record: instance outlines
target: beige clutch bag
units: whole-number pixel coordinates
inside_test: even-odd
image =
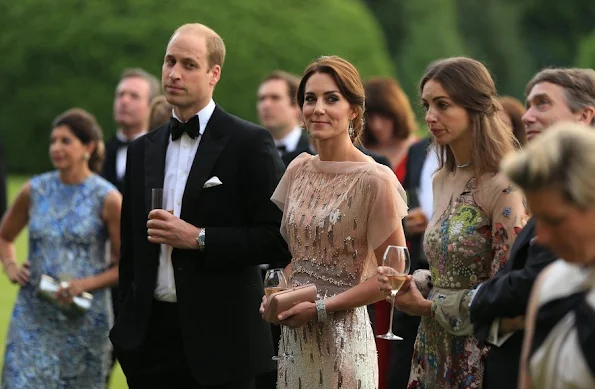
[[[317,287],[313,284],[308,284],[275,293],[269,296],[267,304],[265,308],[264,317],[267,322],[278,324],[278,320],[277,318],[279,314],[302,302],[315,302],[317,297]]]

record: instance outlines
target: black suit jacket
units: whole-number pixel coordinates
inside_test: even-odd
[[[202,385],[215,385],[252,376],[275,369],[271,358],[273,351],[269,326],[257,312],[264,292],[258,264],[283,260],[287,264],[291,256],[279,231],[282,212],[269,200],[284,171],[270,134],[262,128],[231,115],[216,107],[203,134],[187,182],[182,202],[181,219],[206,230],[205,251],[173,249],[172,260],[177,294],[178,316],[188,362],[195,379]],[[163,187],[166,151],[170,135],[167,124],[134,141],[128,149],[127,168],[124,184],[121,227],[120,292],[120,313],[109,336],[117,349],[136,350],[144,340],[152,306],[159,261],[159,245],[148,243],[146,224],[151,205],[151,188]],[[216,175],[224,184],[204,189],[204,182]]]
[[[0,143],[0,220],[6,211],[7,207],[7,179],[6,164],[4,150]]]
[[[408,206],[412,209],[420,206],[418,198],[417,200],[416,189],[420,188],[421,175],[431,141],[428,136],[422,140],[412,145],[409,150],[406,168],[406,174],[404,179],[403,186],[408,194]],[[410,243],[411,272],[421,268],[426,269],[428,268],[427,260],[423,250],[423,234],[418,235],[406,236]]]
[[[115,136],[106,144],[105,151],[105,157],[102,171],[101,175],[107,180],[115,186],[122,193],[124,181],[123,178],[119,179],[117,173],[116,166],[117,154],[120,148],[120,144]]]
[[[530,243],[535,235],[535,221],[532,217],[519,234],[511,249],[507,263],[503,269],[493,278],[483,283],[477,292],[470,307],[470,313],[475,335],[479,340],[483,341],[487,339],[492,322],[500,318],[513,317],[525,315],[532,287],[537,275],[549,264],[556,260],[557,256],[546,248]],[[519,363],[524,332],[519,330],[500,347],[492,346],[486,360],[486,375],[484,379],[484,386],[492,388],[517,387]]]
[[[296,148],[294,151],[284,153],[281,158],[286,167],[298,156],[304,152],[310,153],[310,145],[308,136],[302,131],[301,135]]]

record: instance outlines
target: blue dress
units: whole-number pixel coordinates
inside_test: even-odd
[[[31,388],[60,389],[73,388],[105,388],[106,376],[111,360],[111,344],[107,336],[113,323],[110,288],[94,291],[91,307],[83,316],[65,315],[60,309],[39,298],[36,293],[42,273],[57,279],[67,273],[78,279],[100,274],[108,269],[105,250],[108,233],[102,215],[104,201],[108,192],[115,189],[110,183],[97,175],[92,175],[80,184],[68,185],[61,182],[56,171],[33,177],[30,184],[29,241],[30,282],[19,290],[8,331],[2,378],[2,389]]]

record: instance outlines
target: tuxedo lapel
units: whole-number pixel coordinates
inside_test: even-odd
[[[199,146],[187,180],[182,202],[182,214],[188,214],[193,212],[205,183],[211,176],[212,171],[221,153],[225,147],[229,139],[230,135],[226,130],[226,124],[227,114],[217,106],[214,111],[200,140]]]
[[[152,210],[151,191],[154,188],[163,188],[165,171],[165,163],[166,153],[169,141],[168,137],[170,133],[168,125],[166,124],[144,136],[145,150],[144,160],[145,164],[145,202],[147,214]]]

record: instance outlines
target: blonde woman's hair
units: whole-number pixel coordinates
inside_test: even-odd
[[[525,192],[536,192],[551,188],[559,188],[567,201],[582,209],[595,207],[595,144],[595,133],[592,127],[572,122],[563,122],[554,125],[539,137],[527,144],[524,149],[506,156],[501,165],[501,169],[508,178]]]

